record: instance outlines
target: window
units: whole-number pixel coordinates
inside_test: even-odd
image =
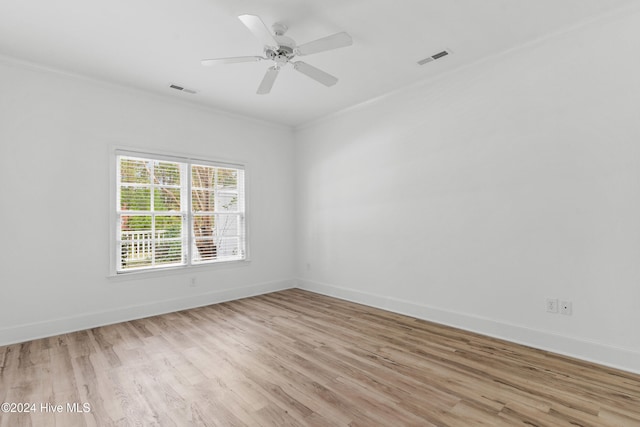
[[[244,167],[237,165],[231,165],[173,157],[117,152],[117,166],[115,257],[115,269],[117,273],[147,269],[194,265],[246,259],[244,180]]]

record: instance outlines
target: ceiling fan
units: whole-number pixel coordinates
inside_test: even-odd
[[[257,90],[257,94],[268,94],[271,90],[281,68],[290,63],[295,70],[311,78],[328,87],[336,84],[339,79],[313,66],[301,61],[292,61],[295,56],[303,56],[348,46],[352,45],[352,38],[345,32],[341,32],[303,44],[298,46],[294,40],[284,35],[288,28],[284,24],[276,23],[272,26],[273,34],[266,26],[259,16],[246,14],[238,17],[242,22],[264,46],[264,56],[247,56],[211,59],[205,59],[201,61],[202,65],[209,66],[220,64],[225,64],[269,60],[275,63],[269,68]]]

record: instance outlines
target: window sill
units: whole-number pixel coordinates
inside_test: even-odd
[[[148,278],[161,277],[169,275],[174,275],[183,274],[181,275],[196,274],[205,271],[210,271],[220,269],[247,267],[251,263],[250,259],[239,260],[225,261],[220,262],[185,266],[175,266],[160,268],[135,270],[117,273],[112,272],[106,276],[109,281],[116,281],[139,280]]]

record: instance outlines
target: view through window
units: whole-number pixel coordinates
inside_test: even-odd
[[[244,169],[237,165],[229,165],[162,156],[117,154],[117,183],[116,272],[192,265],[245,259],[245,224]]]

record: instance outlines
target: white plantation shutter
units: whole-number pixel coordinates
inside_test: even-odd
[[[115,251],[116,273],[138,270],[193,265],[246,259],[244,168],[238,165],[229,165],[174,157],[147,155],[136,153],[118,152],[117,157],[117,179]]]

